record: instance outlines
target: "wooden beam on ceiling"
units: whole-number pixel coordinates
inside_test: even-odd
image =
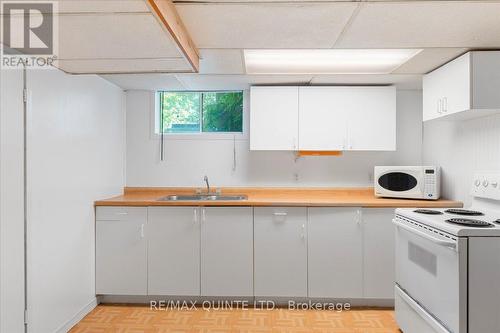
[[[146,0],[152,12],[167,30],[177,44],[179,48],[193,68],[194,72],[199,72],[199,53],[183,23],[175,7],[174,3],[170,0]]]

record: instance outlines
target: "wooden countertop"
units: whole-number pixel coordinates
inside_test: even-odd
[[[429,208],[446,207],[463,207],[463,202],[442,199],[438,200],[421,200],[384,198],[374,197],[373,188],[222,188],[222,195],[246,194],[249,200],[237,201],[157,201],[162,197],[174,194],[194,194],[196,189],[192,188],[138,188],[126,187],[123,195],[96,201],[94,206],[313,206],[336,207],[425,207]]]

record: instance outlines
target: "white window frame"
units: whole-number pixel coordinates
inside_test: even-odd
[[[187,133],[163,133],[164,140],[236,140],[241,141],[248,140],[249,110],[248,102],[249,100],[249,90],[242,90],[243,94],[243,99],[242,132],[209,132]],[[159,114],[160,110],[159,99],[159,93],[162,91],[152,91],[150,98],[150,127],[151,139],[156,140],[160,140],[161,136],[159,132]],[[181,92],[192,92],[190,91],[178,91]],[[233,90],[220,90],[222,91],[231,91]],[[200,91],[191,91],[195,93]],[[240,91],[236,89],[233,91]]]

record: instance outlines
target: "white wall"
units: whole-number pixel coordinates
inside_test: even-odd
[[[27,82],[30,93],[28,124],[28,184],[29,230],[28,265],[29,331],[39,333],[66,332],[68,322],[83,314],[95,305],[94,238],[94,214],[93,201],[121,193],[124,182],[124,162],[125,124],[124,93],[118,88],[98,76],[71,76],[57,70],[33,70],[28,72]]]
[[[202,186],[202,179],[205,174],[209,175],[212,185],[217,186],[366,186],[372,184],[371,176],[375,165],[406,164],[421,164],[421,142],[422,96],[420,91],[397,91],[397,144],[398,148],[396,152],[347,152],[342,157],[313,157],[301,158],[295,162],[293,152],[250,152],[248,139],[236,141],[237,168],[233,172],[233,140],[165,140],[165,162],[159,162],[159,141],[151,137],[151,111],[154,106],[150,91],[127,91],[127,186]],[[245,104],[245,113],[249,109]]]
[[[21,70],[0,70],[0,332],[17,333],[24,332],[24,261],[23,182],[23,94],[23,78]]]
[[[440,165],[442,169],[442,187],[444,196],[453,199],[464,201],[467,206],[470,202],[469,191],[473,181],[473,174],[478,171],[500,171],[500,114],[487,117],[462,121],[445,121],[435,120],[424,123],[424,130],[423,159],[425,164]]]

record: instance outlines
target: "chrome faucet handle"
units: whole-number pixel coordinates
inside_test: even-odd
[[[221,195],[222,191],[222,189],[220,188],[216,188],[215,192],[217,196],[218,195]]]
[[[200,194],[202,193],[202,189],[200,188],[196,188],[195,193],[199,195]]]

